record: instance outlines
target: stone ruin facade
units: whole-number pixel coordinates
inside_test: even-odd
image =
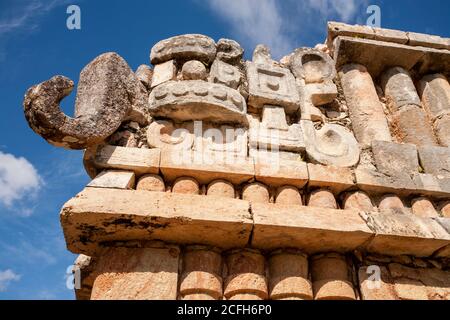
[[[204,35],[181,35],[157,43],[151,50],[150,60],[154,67],[142,64],[135,73],[117,53],[102,54],[84,68],[79,79],[74,118],[65,115],[58,105],[72,91],[74,83],[60,75],[29,89],[24,100],[25,116],[31,128],[53,145],[70,149],[85,149],[84,165],[92,180],[81,192],[63,206],[60,217],[68,249],[81,256],[75,262],[81,273],[81,287],[75,291],[78,299],[173,299],[194,300],[333,299],[368,300],[391,299],[450,300],[450,40],[429,35],[329,22],[327,43],[311,48],[299,48],[279,61],[273,60],[267,47],[258,45],[251,61],[243,61],[243,48],[234,40],[222,39],[217,42]]]

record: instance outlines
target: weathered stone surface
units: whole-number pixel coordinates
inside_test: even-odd
[[[250,205],[247,201],[223,198],[220,202],[214,197],[156,192],[94,188],[87,188],[65,204],[61,212],[61,223],[63,228],[68,249],[73,252],[89,254],[96,254],[101,242],[136,240],[159,240],[172,243],[191,244],[202,244],[226,248],[242,247],[248,243],[252,226],[251,216],[249,212]]]
[[[315,83],[322,83],[326,81],[332,81],[336,76],[336,71],[333,61],[329,55],[318,50],[309,48],[299,48],[301,49],[296,49],[290,59],[290,68],[295,77],[299,79],[304,79],[306,84]]]
[[[378,207],[381,211],[382,210],[392,209],[393,212],[397,212],[401,213],[404,211],[402,211],[405,207],[402,200],[396,195],[394,194],[388,194],[381,197]],[[399,209],[398,211],[395,209]]]
[[[418,33],[410,32],[407,33],[409,40],[409,45],[427,47],[439,49],[450,49],[450,46],[447,38],[442,38],[438,36]]]
[[[248,104],[255,108],[262,108],[265,104],[285,107],[286,113],[291,114],[296,112],[300,106],[300,100],[294,77],[288,69],[278,67],[268,64],[260,64],[252,62],[247,62],[247,76],[249,84],[249,97]]]
[[[176,300],[177,296],[179,250],[175,248],[141,248],[137,249],[129,248],[109,248],[99,256],[95,272],[99,273],[93,285],[91,300]]]
[[[320,106],[328,104],[334,101],[338,95],[338,91],[336,85],[331,81],[327,81],[322,83],[314,83],[305,85],[304,93],[310,100],[313,106]]]
[[[359,162],[360,152],[358,143],[352,133],[340,125],[332,124],[326,124],[319,130],[315,130],[312,121],[301,120],[301,126],[305,139],[307,156],[313,162],[325,165],[340,167],[351,167],[355,165]]]
[[[212,62],[216,55],[216,46],[214,40],[204,35],[192,34],[176,36],[159,42],[151,49],[150,59],[152,64],[159,64],[173,59],[183,61],[194,60],[198,60],[208,64]]]
[[[328,190],[324,189],[319,189],[314,191],[309,195],[308,202],[308,206],[313,207],[336,209],[337,209],[337,203],[333,193]]]
[[[407,105],[393,115],[393,122],[398,129],[398,136],[402,142],[415,144],[419,146],[436,145],[436,140],[434,137],[431,125],[429,119],[424,111],[420,108],[414,105]]]
[[[361,25],[349,25],[344,23],[331,21],[327,23],[328,30],[328,34],[327,43],[329,48],[333,48],[333,41],[336,37],[341,36],[360,38],[373,39],[375,38],[375,33],[372,27]]]
[[[312,286],[308,278],[309,273],[308,268],[308,260],[307,256],[297,252],[287,250],[285,251],[279,251],[272,254],[268,261],[269,267],[269,273],[270,277],[269,282],[269,287],[270,299],[275,300],[291,299],[302,300],[313,300]]]
[[[188,177],[179,177],[174,183],[172,188],[172,192],[175,193],[185,194],[198,195],[200,194],[200,187],[198,183],[195,179]]]
[[[75,277],[80,276],[79,280],[81,281],[79,290],[75,285],[75,292],[76,300],[90,300],[91,298],[92,287],[95,280],[95,275],[94,273],[96,262],[92,257],[80,254],[77,258],[74,263],[73,272]]]
[[[358,274],[359,284],[361,295],[362,300],[397,300],[397,296],[395,291],[393,282],[388,269],[384,266],[375,266],[376,268],[380,268],[381,273],[380,274],[381,278],[378,280],[374,280],[373,276],[374,272],[371,267],[362,267],[358,270]]]
[[[328,188],[336,194],[338,194],[350,188],[355,186],[354,176],[352,170],[349,168],[341,168],[330,166],[324,166],[307,163],[309,176],[308,186],[311,187]]]
[[[166,190],[164,180],[158,175],[143,175],[139,180],[136,187],[136,190],[150,191],[157,192],[165,192]]]
[[[208,185],[207,190],[207,194],[208,196],[212,196],[230,198],[235,198],[236,194],[233,184],[225,180],[215,180]]]
[[[401,144],[383,141],[372,141],[372,150],[376,166],[379,171],[388,175],[395,175],[400,172],[412,175],[419,172],[419,165],[418,154],[416,146],[412,144]]]
[[[186,248],[183,258],[183,273],[180,282],[180,295],[183,300],[196,300],[196,296],[200,294],[206,296],[204,300],[216,300],[221,299],[223,290],[222,285],[222,258],[220,253],[209,248],[200,246],[191,246]]]
[[[432,219],[423,218],[410,214],[398,214],[398,212],[392,212],[385,210],[381,213],[360,214],[366,219],[368,225],[376,235],[368,245],[366,249],[370,252],[394,256],[399,255],[411,255],[421,257],[427,257],[431,256],[440,249],[450,244],[450,236],[437,222]]]
[[[240,44],[233,40],[227,39],[220,39],[217,43],[217,59],[218,59],[227,63],[234,64],[235,64],[239,63],[242,58],[244,53],[244,49],[240,46]]]
[[[343,206],[344,209],[352,209],[361,210],[367,212],[375,211],[374,210],[374,206],[372,201],[370,197],[365,193],[360,191],[355,191],[357,192],[350,192],[346,194],[344,199]]]
[[[345,257],[339,254],[332,253],[330,254],[315,256],[311,258],[311,272],[313,284],[314,298],[316,300],[356,300],[355,292],[352,285]]]
[[[423,105],[425,109],[428,113],[430,117],[433,121],[445,115],[450,114],[450,85],[446,78],[441,74],[431,74],[423,77],[419,83],[419,91],[422,98]]]
[[[391,29],[379,28],[374,27],[373,30],[375,35],[374,39],[376,40],[401,44],[407,44],[409,40],[407,33],[403,31],[395,30]]]
[[[321,252],[333,251],[342,252],[351,251],[361,246],[373,236],[372,232],[367,226],[363,219],[359,216],[358,211],[350,210],[341,210],[313,207],[295,206],[293,205],[288,207],[275,204],[266,204],[252,203],[252,209],[254,224],[253,237],[251,243],[252,247],[268,250],[272,250],[280,248],[301,248],[306,254]]]
[[[134,172],[124,171],[110,170],[106,170],[101,173],[86,186],[91,187],[105,188],[124,189],[134,189],[135,185],[135,176]]]
[[[305,144],[302,126],[299,124],[293,124],[289,126],[286,121],[285,113],[280,111],[281,108],[275,106],[265,105],[263,108],[263,118],[261,123],[255,116],[248,116],[249,126],[250,124],[249,137],[249,143],[252,148],[268,150],[277,152],[280,151],[301,152],[305,150]]]
[[[299,205],[299,206],[303,205],[303,203],[301,195],[299,191],[296,187],[290,186],[284,186],[279,188],[278,187],[276,198],[276,203],[282,205]]]
[[[440,143],[440,145],[445,146],[450,148],[450,114],[447,114],[440,118],[435,121],[435,131],[437,136]]]
[[[344,66],[339,73],[344,93],[349,109],[349,113],[355,135],[358,142],[364,145],[369,146],[373,140],[387,141],[391,141],[391,138],[387,120],[377,94],[371,77],[364,66],[355,64],[350,64]]]
[[[191,126],[187,127],[183,127],[177,126],[171,121],[163,120],[157,120],[152,122],[149,126],[147,130],[147,144],[152,148],[158,148],[164,151],[176,151],[180,152],[191,150],[193,146],[194,142],[194,137],[191,132],[192,130]]]
[[[177,70],[174,59],[160,64],[157,64],[154,68],[154,70],[152,79],[151,88],[154,88],[159,85],[163,83],[167,82],[176,78]]]
[[[201,62],[197,60],[191,60],[183,64],[182,71],[182,75],[184,80],[205,80],[207,77],[207,71],[205,65]]]
[[[248,156],[248,130],[242,127],[234,125],[225,125],[203,124],[202,122],[196,121],[194,124],[194,134],[195,138],[194,149],[196,152],[206,154],[210,153],[220,155],[215,161],[221,162],[225,161],[231,163],[235,162],[234,158],[238,157],[245,158]]]
[[[261,183],[253,183],[248,185],[247,185],[243,188],[242,195],[242,199],[248,201],[252,203],[269,203],[270,199],[270,195],[269,190],[267,186]]]
[[[394,67],[386,70],[381,76],[381,84],[386,97],[391,100],[393,111],[398,111],[404,106],[408,105],[412,105],[421,106],[421,102],[416,90],[415,86],[410,75],[408,71],[403,68],[399,67]]]
[[[357,186],[362,190],[371,193],[393,193],[398,194],[405,195],[417,192],[417,187],[414,181],[409,174],[401,172],[398,173],[394,176],[387,175],[377,171],[361,168],[355,169],[356,182]]]
[[[227,272],[227,276],[225,280],[225,284],[224,295],[227,300],[239,300],[243,299],[250,300],[263,300],[268,298],[268,287],[267,280],[265,276],[265,257],[255,250],[246,249],[244,250],[238,250],[230,252],[226,257]]]
[[[445,202],[441,207],[441,212],[443,217],[450,218],[450,202]]]
[[[255,175],[255,170],[253,160],[248,158],[236,157],[229,159],[222,153],[204,153],[192,152],[188,153],[182,157],[176,152],[164,152],[161,154],[160,169],[166,181],[172,181],[178,177],[183,176],[189,176],[195,178],[201,185],[206,185],[217,179],[225,179],[235,184],[239,184],[251,180]]]
[[[424,197],[420,197],[412,200],[412,212],[416,215],[425,218],[430,218],[437,217],[439,216],[433,204],[428,198]]]
[[[150,95],[150,113],[155,116],[166,117],[180,121],[191,121],[198,120],[228,123],[235,122],[243,124],[247,123],[246,113],[247,107],[245,100],[238,91],[219,84],[214,84],[198,80],[193,80],[180,82],[172,81],[168,82],[155,88]]]
[[[429,146],[423,146],[418,149],[420,162],[426,173],[432,174],[437,176],[450,177],[450,147],[445,148],[441,147]]]
[[[366,66],[371,75],[376,79],[386,68],[393,67],[401,67],[407,70],[412,70],[413,67],[421,65],[419,72],[421,75],[432,72],[437,72],[449,69],[450,51],[421,47],[417,47],[388,42],[379,41],[367,39],[344,37],[339,36],[335,39],[334,48],[334,58],[337,69],[346,64],[351,63],[356,63]]]
[[[270,48],[267,46],[262,44],[258,44],[255,48],[253,52],[252,58],[252,62],[258,64],[270,66],[274,66],[276,62],[272,59],[271,52]]]
[[[89,175],[93,178],[103,169],[114,169],[132,171],[137,175],[148,174],[157,174],[159,171],[160,151],[156,149],[147,149],[129,148],[106,145],[100,145],[86,150],[84,157],[84,166]]]
[[[213,83],[219,83],[234,89],[237,89],[241,81],[242,75],[238,68],[224,62],[220,60],[216,59],[212,65],[211,68],[209,81]]]
[[[151,87],[152,80],[153,74],[153,69],[149,66],[144,64],[139,66],[135,73],[137,78],[138,78],[145,87],[149,90]]]
[[[256,180],[271,186],[277,187],[285,185],[292,185],[302,189],[308,181],[308,172],[307,165],[305,162],[298,160],[290,160],[281,158],[279,154],[277,155],[271,154],[270,157],[277,157],[274,161],[270,161],[262,155],[255,159],[255,176]]]
[[[53,145],[70,149],[81,149],[101,143],[118,129],[122,122],[132,113],[145,110],[146,106],[146,90],[122,57],[115,53],[106,53],[98,57],[86,66],[80,75],[75,106],[75,118],[70,118],[61,111],[59,104],[63,98],[70,94],[74,85],[72,80],[62,76],[56,76],[47,81],[32,87],[26,93],[23,105],[26,119],[33,130]],[[143,122],[147,120],[140,118]]]

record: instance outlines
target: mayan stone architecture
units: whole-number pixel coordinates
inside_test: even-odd
[[[61,111],[59,104],[73,90],[74,82],[63,76],[56,76],[29,89],[24,100],[25,116],[31,128],[55,147],[84,150],[84,167],[93,180],[62,207],[60,219],[68,249],[79,256],[75,263],[81,269],[81,287],[75,291],[78,299],[259,300],[301,299],[374,300],[450,300],[450,39],[414,33],[329,22],[327,42],[312,48],[300,48],[278,61],[272,59],[269,47],[257,45],[251,61],[244,61],[244,50],[236,41],[225,39],[215,40],[203,35],[192,34],[176,36],[156,43],[150,53],[151,66],[143,64],[134,72],[119,54],[105,52],[82,69],[76,91],[75,116],[70,118]]]

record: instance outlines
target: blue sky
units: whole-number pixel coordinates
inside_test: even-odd
[[[366,9],[369,4],[379,4],[382,15],[382,27],[434,34],[450,37],[450,2],[435,0],[422,1],[416,0],[376,1],[334,0],[234,0],[124,1],[9,0],[0,0],[0,104],[3,115],[0,119],[0,281],[0,299],[74,299],[74,293],[66,287],[65,273],[76,257],[67,251],[59,223],[59,210],[64,203],[82,189],[89,180],[82,166],[82,153],[54,148],[30,130],[23,116],[22,101],[26,89],[57,74],[65,75],[76,82],[83,67],[102,52],[115,51],[125,58],[133,69],[144,63],[149,64],[149,51],[157,41],[177,34],[200,33],[208,35],[217,40],[223,37],[238,40],[246,50],[246,57],[250,57],[255,44],[264,43],[270,46],[275,57],[280,58],[294,48],[322,43],[326,36],[326,20],[334,20],[364,24],[367,18]],[[81,7],[81,30],[70,31],[66,27],[66,9],[71,3]],[[74,93],[62,103],[66,113],[72,115],[74,98]]]

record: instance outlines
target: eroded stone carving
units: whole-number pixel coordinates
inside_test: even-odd
[[[193,147],[194,138],[192,134],[192,125],[191,128],[176,127],[172,121],[158,120],[151,123],[147,131],[147,142],[149,146],[153,148],[168,149],[175,149],[181,152],[184,150],[189,150]]]
[[[166,117],[179,121],[189,121],[196,120],[213,121],[223,123],[239,123],[245,125],[247,124],[246,116],[247,106],[245,100],[238,91],[219,84],[214,84],[198,80],[182,81],[183,82],[170,81],[155,88],[150,95],[149,102],[150,113],[155,116]]]
[[[159,64],[173,59],[178,60],[198,60],[210,64],[214,59],[216,55],[216,45],[214,40],[204,35],[192,34],[187,34],[185,35],[176,36],[159,42],[152,48],[150,58],[152,64]]]
[[[217,43],[217,59],[218,59],[227,63],[232,64],[236,64],[240,62],[244,53],[244,50],[236,41],[228,39],[220,39]]]
[[[265,104],[283,106],[289,115],[290,114],[295,113],[300,108],[300,102],[298,92],[295,83],[295,79],[288,69],[282,68],[267,64],[262,64],[251,62],[247,62],[247,76],[249,83],[249,104],[256,108],[262,108]]]
[[[75,111],[75,118],[70,118],[61,111],[59,104],[62,99],[71,93],[74,85],[70,79],[62,76],[56,76],[47,81],[32,87],[27,91],[24,101],[24,109],[26,118],[31,128],[50,143],[56,146],[71,149],[82,149],[100,143],[116,131],[125,119],[146,109],[146,90],[124,60],[117,53],[106,53],[98,57],[85,67],[81,73],[78,88]],[[146,121],[145,117],[138,118],[142,123]]]
[[[234,89],[237,89],[241,81],[242,76],[238,68],[226,63],[216,59],[211,67],[210,76],[209,82],[222,84]]]
[[[358,144],[352,133],[348,131],[343,127],[335,124],[325,124],[320,130],[316,131],[311,121],[301,120],[301,126],[305,137],[306,147],[306,151],[309,158],[315,162],[326,165],[341,167],[350,167],[356,165],[359,160],[360,153]]]

